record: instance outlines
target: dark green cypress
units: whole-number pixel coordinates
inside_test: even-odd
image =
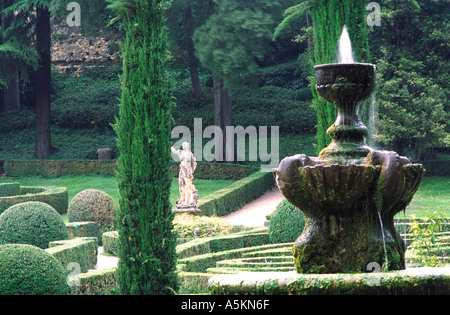
[[[169,199],[171,180],[169,168],[170,158],[171,109],[172,87],[165,68],[168,57],[167,42],[164,13],[167,7],[167,1],[149,0],[114,0],[110,6],[120,15],[126,35],[125,41],[122,46],[123,61],[122,92],[119,117],[116,123],[117,142],[120,153],[118,173],[119,198],[120,208],[117,213],[119,234],[119,252],[118,281],[122,294],[165,295],[175,293],[178,288],[176,272],[176,239],[173,233],[173,216]]]
[[[367,27],[367,17],[368,13],[366,10],[367,1],[363,0],[311,0],[311,13],[313,24],[313,34],[314,50],[313,63],[316,65],[337,62],[338,46],[338,42],[345,24],[349,32],[357,62],[368,62],[370,58]],[[318,153],[330,143],[331,139],[326,133],[327,129],[335,122],[337,113],[336,107],[325,101],[317,95],[314,90],[314,96],[313,105],[317,112],[318,121],[317,132],[318,148]]]

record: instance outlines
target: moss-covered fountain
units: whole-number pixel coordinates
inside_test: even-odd
[[[450,294],[450,268],[441,268],[421,270],[405,270],[405,244],[394,226],[394,216],[409,204],[418,188],[425,171],[421,164],[415,164],[394,152],[374,150],[364,143],[369,132],[358,116],[358,110],[362,102],[370,97],[376,86],[376,67],[372,64],[348,62],[319,65],[315,67],[318,94],[338,108],[337,121],[326,131],[332,140],[331,144],[320,153],[319,157],[311,157],[301,154],[284,159],[274,173],[279,189],[288,201],[303,211],[307,219],[305,229],[293,246],[293,252],[296,274],[291,273],[227,276],[214,277],[210,283],[214,293],[233,294],[237,293],[308,294],[425,294]],[[375,279],[369,272],[378,271]]]

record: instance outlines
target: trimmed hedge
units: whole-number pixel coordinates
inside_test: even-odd
[[[51,242],[49,248],[45,251],[57,259],[69,273],[74,272],[72,263],[78,264],[80,273],[86,273],[89,269],[94,269],[97,264],[98,246],[98,238],[87,237],[85,238],[80,238]]]
[[[8,196],[0,197],[0,214],[12,206],[20,203],[36,201],[40,202],[45,203],[51,206],[60,214],[67,213],[68,205],[68,193],[67,188],[63,187],[31,187],[21,186],[19,191],[17,195],[12,195]],[[13,193],[18,191],[14,188],[11,190]]]
[[[277,207],[273,213],[270,217],[269,224],[269,238],[272,243],[282,243],[293,242],[301,235],[304,228],[306,220],[302,211],[284,199]]]
[[[438,160],[422,161],[416,162],[423,164],[423,165],[426,170],[425,176],[450,176],[450,159],[446,159],[448,160]]]
[[[0,295],[68,295],[70,292],[70,288],[66,282],[67,274],[60,262],[53,256],[41,249],[30,245],[16,244],[0,245]]]
[[[18,183],[3,183],[5,184],[0,184],[0,197],[5,197],[17,195],[20,193],[20,184]]]
[[[73,222],[71,223],[67,223],[66,225],[68,232],[70,238],[90,237],[94,237],[98,239],[98,241],[101,235],[99,231],[98,224],[95,222]]]
[[[76,283],[72,287],[71,295],[114,295],[119,294],[119,287],[117,281],[116,272],[116,268],[114,268],[105,270],[95,271],[70,277],[69,280],[72,283]]]
[[[6,174],[11,177],[21,177],[34,176],[51,177],[74,176],[78,176],[94,174],[109,176],[115,176],[115,173],[117,165],[116,161],[84,160],[76,160],[72,161],[66,160],[57,160],[53,161],[49,160],[29,160],[25,161],[5,161],[4,168]]]
[[[117,168],[117,161],[85,160],[15,160],[4,162],[4,169],[7,176],[14,177],[41,176],[46,177],[79,176],[95,174],[107,176],[115,176]],[[259,168],[252,166],[222,163],[205,163],[199,162],[195,174],[195,178],[202,179],[227,179],[238,180],[246,177],[256,172]],[[171,171],[174,176],[178,176],[179,164],[174,162],[171,165]]]
[[[40,248],[45,249],[49,247],[49,242],[60,240],[68,239],[69,237],[66,227],[60,214],[54,208],[47,204],[39,202],[27,202],[13,206],[0,215],[0,244],[24,244],[33,245]]]
[[[88,189],[83,191],[82,191],[72,198],[68,208],[68,214],[69,222],[77,222],[90,221],[97,222],[101,234],[115,229],[116,218],[115,205],[114,200],[106,193],[100,190],[92,189]]]
[[[275,183],[272,173],[268,173],[259,171],[247,177],[236,182],[225,188],[215,192],[215,193],[199,201],[197,207],[202,210],[202,215],[213,216],[225,216],[239,209],[249,202],[254,200],[262,195],[273,187],[274,187]]]
[[[119,236],[118,231],[109,231],[111,232],[106,232],[102,234],[102,241],[103,245],[104,253],[110,254],[116,256],[118,255],[118,246]]]

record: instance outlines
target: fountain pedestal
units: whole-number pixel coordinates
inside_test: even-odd
[[[287,200],[304,212],[307,219],[304,231],[295,243],[293,250],[296,269],[298,273],[331,273],[372,271],[368,266],[378,265],[385,270],[399,270],[405,268],[405,245],[394,226],[394,216],[408,205],[419,186],[424,172],[423,165],[413,164],[407,159],[393,152],[377,151],[365,145],[364,140],[367,135],[367,129],[356,114],[360,104],[370,96],[375,86],[375,66],[370,64],[351,63],[322,65],[315,67],[318,94],[338,108],[337,121],[327,130],[333,142],[321,152],[318,158],[298,155],[284,159],[274,172],[278,186]]]

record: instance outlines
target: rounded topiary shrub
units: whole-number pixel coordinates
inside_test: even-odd
[[[67,283],[67,273],[61,263],[55,258],[43,250],[31,245],[15,244],[8,244],[6,245],[0,245],[0,295],[66,295],[70,294],[70,288]]]
[[[84,222],[89,221],[98,223],[100,235],[104,232],[114,230],[115,224],[115,204],[113,199],[106,193],[100,190],[88,189],[90,190],[85,190],[77,194],[70,202],[68,210],[68,214],[69,222]]]
[[[305,217],[303,213],[298,208],[294,206],[285,199],[279,204],[273,213],[270,217],[269,224],[269,238],[272,243],[284,243],[293,242],[299,237],[303,230],[305,225]]]
[[[0,217],[0,244],[25,244],[32,245],[44,249],[48,248],[50,242],[60,240],[68,239],[69,237],[67,229],[60,214],[51,206],[45,203],[39,202],[27,202],[12,206],[5,211]]]

